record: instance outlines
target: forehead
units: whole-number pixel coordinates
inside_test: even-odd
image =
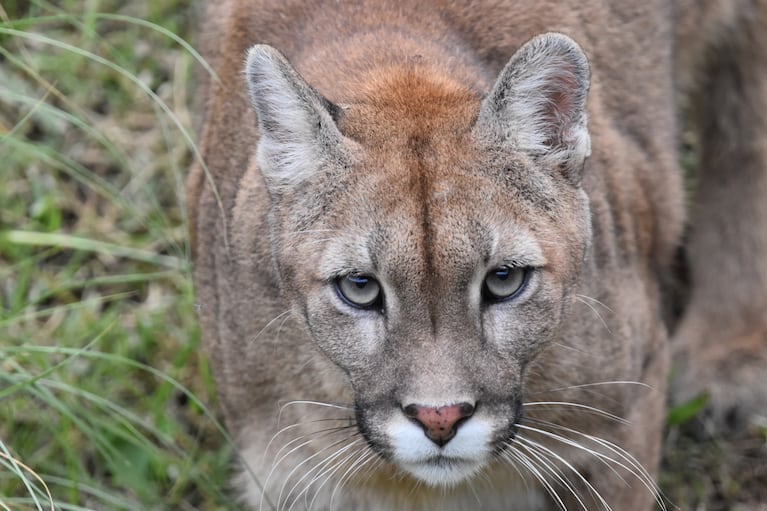
[[[433,199],[444,199],[463,182],[477,176],[475,163],[479,153],[471,135],[471,130],[477,117],[481,98],[476,94],[454,83],[448,82],[441,76],[432,76],[414,68],[406,67],[393,72],[367,77],[354,101],[343,109],[339,127],[345,136],[357,142],[361,150],[354,171],[354,180],[364,189],[377,192],[381,199],[402,206],[409,202],[418,209],[428,207]],[[400,200],[416,194],[420,199],[416,202]]]
[[[426,140],[432,145],[467,134],[477,118],[482,97],[479,93],[447,78],[444,73],[437,73],[418,65],[406,65],[372,72],[362,77],[343,112],[339,126],[344,134],[370,148],[381,148],[389,146],[418,148]]]
[[[364,92],[344,108],[339,124],[341,131],[360,146],[360,151],[346,195],[338,200],[339,214],[334,217],[345,225],[342,229],[358,238],[364,235],[367,240],[356,245],[374,257],[386,258],[388,262],[379,259],[374,265],[412,266],[425,264],[471,266],[493,254],[500,239],[512,244],[519,237],[521,246],[529,245],[522,233],[527,231],[521,228],[531,208],[516,185],[510,183],[510,175],[524,173],[524,157],[510,153],[502,154],[500,149],[483,147],[471,135],[482,98],[478,94],[451,83],[432,80],[426,75],[405,72],[378,79],[368,93]],[[353,217],[344,213],[355,211]]]
[[[399,146],[392,144],[369,150],[353,171],[357,176],[336,204],[336,218],[341,225],[335,225],[348,246],[350,237],[358,241],[351,244],[359,248],[358,260],[368,261],[372,268],[401,273],[406,267],[428,276],[455,270],[471,273],[477,265],[488,264],[493,256],[498,254],[527,256],[528,263],[541,262],[539,253],[530,249],[535,208],[504,178],[509,169],[475,149],[471,136],[467,133],[454,138],[452,145],[440,140],[422,139]]]

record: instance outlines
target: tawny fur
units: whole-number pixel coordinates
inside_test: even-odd
[[[766,404],[767,284],[767,8],[762,1],[629,1],[325,2],[229,0],[208,6],[203,46],[221,81],[207,85],[201,145],[207,168],[195,164],[188,183],[200,321],[227,423],[248,466],[239,480],[252,508],[312,504],[314,509],[556,509],[558,497],[567,509],[651,510],[656,497],[633,461],[601,445],[591,446],[618,464],[531,431],[527,437],[562,456],[555,464],[572,488],[558,484],[557,471],[546,474],[551,492],[523,465],[523,477],[502,458],[488,464],[476,478],[447,489],[423,485],[369,449],[354,425],[354,410],[309,405],[376,401],[389,387],[398,396],[466,395],[475,379],[484,388],[518,379],[528,405],[521,426],[542,420],[608,441],[631,453],[652,478],[658,465],[669,359],[663,290],[686,223],[683,174],[677,163],[678,116],[684,92],[701,135],[701,168],[690,238],[691,298],[678,329],[676,351],[684,369],[675,393],[679,400],[708,389],[718,415],[726,415],[729,395],[739,418]],[[475,280],[459,263],[486,249],[487,239],[473,235],[470,219],[482,219],[497,227],[495,236],[508,251],[545,262],[544,309],[533,300],[512,315],[527,331],[540,331],[541,343],[506,347],[509,367],[497,366],[458,295]],[[547,133],[546,103],[519,97],[491,116],[494,87],[517,50],[533,37],[550,31],[566,34],[578,43],[588,59],[590,82],[585,114],[569,120],[567,133]],[[390,352],[379,347],[371,330],[354,346],[332,312],[323,312],[317,275],[327,277],[345,260],[365,260],[374,244],[390,288],[402,291],[390,318],[408,318],[406,324],[386,337]],[[315,463],[342,445],[346,434],[362,470],[356,475],[344,466],[311,484]],[[626,420],[626,424],[574,406],[536,408],[533,402],[566,402],[595,407]],[[294,106],[281,88],[279,68],[306,101]],[[256,44],[270,45],[287,57],[288,65],[265,49],[253,54],[244,74],[247,49]],[[322,423],[350,428],[316,437]],[[376,241],[370,242],[370,225],[382,228]],[[507,321],[511,339],[525,338]],[[518,69],[533,69],[537,63],[523,59]],[[586,196],[590,221],[582,216]]]

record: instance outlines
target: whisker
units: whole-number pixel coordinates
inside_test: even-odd
[[[517,473],[521,477],[523,482],[528,493],[530,492],[530,488],[527,478],[528,474],[527,472],[523,473],[520,468],[516,463],[512,463],[511,465]],[[518,448],[517,450],[515,445],[507,445],[507,447],[512,448],[518,452]]]
[[[281,405],[280,410],[280,414],[286,407],[300,404],[311,405],[326,407],[345,410],[354,410],[354,407],[350,405],[334,403],[329,403],[320,401],[306,400],[291,400]]]
[[[616,421],[622,424],[630,425],[631,422],[621,417],[595,407],[579,403],[555,401],[541,401],[539,402],[526,402],[522,405],[526,407],[531,406],[553,406],[572,407],[582,409]]]
[[[341,447],[304,473],[293,485],[287,494],[284,501],[282,499],[283,491],[294,472],[305,463],[329,448],[334,447],[340,443],[351,439],[357,435],[353,435],[322,450],[302,462],[293,469],[288,475],[278,498],[278,502],[284,502],[287,505],[291,500],[291,495],[307,478],[311,477],[311,479],[300,492],[296,495],[291,504],[287,508],[289,511],[298,502],[303,494],[311,488],[314,483],[327,474],[326,483],[340,465],[339,464],[333,465],[327,472],[325,469],[346,452],[360,442],[359,438],[348,444]],[[319,493],[322,485],[315,490]]]
[[[275,461],[273,461],[271,468],[263,485],[263,489],[260,500],[259,509],[263,509],[263,504],[266,494],[266,489],[277,467],[290,455],[297,450],[307,445],[314,440],[310,439],[292,449],[283,456]],[[302,436],[297,439],[293,440],[281,448],[275,456],[275,460],[281,451],[288,445],[296,441],[299,441],[306,436]],[[278,498],[277,507],[279,509],[280,502]]]
[[[528,443],[528,441],[518,434],[515,438],[516,444],[518,450],[524,449],[528,453],[539,461],[539,466],[553,475],[576,499],[584,510],[588,511],[577,494],[575,490],[569,482],[567,477],[561,469],[550,462],[550,459],[546,458],[543,452],[535,449],[533,445]],[[576,474],[580,476],[579,471],[572,469]]]
[[[612,332],[607,323],[602,316],[595,306],[579,297],[582,295],[575,295],[575,300],[587,306],[597,317],[606,329],[608,333],[612,335]]]
[[[255,343],[258,339],[271,325],[285,316],[289,316],[292,311],[290,310],[286,310],[275,317],[268,322],[249,342],[250,344]]]
[[[656,390],[652,386],[643,382],[623,380],[625,381],[614,381],[596,382],[562,386],[528,393],[527,397],[551,394],[558,392],[577,390],[584,392],[605,402],[613,403],[618,406],[622,406],[623,400],[597,389],[611,385],[631,385],[641,387],[650,391]]]
[[[652,478],[646,470],[636,458],[631,453],[614,443],[586,433],[564,426],[559,425],[545,421],[535,420],[544,425],[581,436],[606,448],[615,454],[616,454],[645,476],[648,481],[652,481]]]
[[[418,490],[425,484],[420,480],[416,480],[414,485],[413,484],[409,493],[409,497],[414,497]],[[397,474],[400,481],[404,481],[406,474],[398,468]]]
[[[535,479],[539,481],[544,489],[555,501],[559,501],[558,506],[563,511],[567,511],[557,494],[550,489],[548,483],[540,472],[527,456],[523,453],[514,445],[508,443],[504,443],[505,448],[500,454],[521,475],[518,465],[525,469],[527,473],[532,474]]]
[[[622,465],[627,471],[639,479],[642,483],[654,496],[659,506],[665,511],[667,508],[663,500],[663,496],[654,480],[647,470],[630,452],[610,441],[563,426],[546,421],[534,420],[535,422],[583,437],[603,447],[616,455],[630,465],[633,470],[629,469]],[[608,457],[612,461],[617,464],[618,462]]]
[[[365,483],[369,482],[375,473],[377,469],[383,465],[386,461],[381,457],[376,455],[375,451],[369,451],[374,455],[374,459],[373,463],[368,466],[366,470],[366,474],[362,482]]]
[[[349,428],[345,426],[340,428],[329,428],[306,435],[301,436],[288,442],[275,454],[270,471],[263,485],[264,489],[261,496],[261,500],[260,509],[263,504],[263,500],[265,496],[266,492],[265,490],[275,471],[280,464],[293,453],[317,440],[322,437],[331,435],[335,433],[343,431]],[[280,454],[291,445],[304,439],[305,438],[315,436],[315,438],[311,438],[296,446],[280,457]],[[278,501],[278,508],[279,506],[279,499]]]
[[[467,481],[468,486],[472,493],[476,501],[478,506],[481,508],[482,506],[482,502],[480,497],[474,485],[474,483],[472,479],[471,479]]]
[[[276,333],[275,337],[275,341],[278,341],[280,337],[282,330],[285,325],[291,318],[291,316],[287,315],[282,321],[279,326]]]
[[[605,509],[610,511],[611,507],[609,506],[601,495],[581,473],[569,462],[552,450],[535,441],[525,438],[521,435],[517,435],[517,439],[525,446],[530,449],[534,449],[539,453],[545,453],[564,464],[568,468],[577,476],[598,499]],[[588,509],[572,487],[565,482],[567,488],[585,511],[588,511]],[[557,469],[557,472],[562,472]]]
[[[651,492],[662,509],[666,509],[657,486],[647,471],[631,453],[611,442],[562,426],[550,425],[581,436],[590,440],[608,450],[626,462],[629,466],[622,462],[573,440],[554,433],[524,425],[518,424],[519,428],[528,430],[548,437],[593,455],[612,471],[626,484],[630,486],[625,480],[609,463],[612,463],[628,472],[638,479],[647,490]]]
[[[280,406],[278,414],[278,418],[277,422],[280,423],[283,412],[287,407],[297,405],[310,405],[337,409],[349,411],[353,411],[355,409],[349,405],[329,403],[319,401],[307,400],[293,400],[287,402]],[[349,416],[348,420],[353,420],[353,416]],[[340,420],[346,420],[345,418]]]
[[[322,418],[309,421],[299,422],[291,424],[282,428],[273,435],[264,450],[264,458],[265,458],[273,442],[282,434],[292,429],[317,423],[326,422],[339,422],[341,421],[346,422],[348,418]],[[336,428],[346,428],[350,426],[339,426]],[[327,431],[327,429],[326,429],[317,432]]]
[[[596,352],[590,351],[568,344],[561,342],[553,342],[552,345],[567,350],[580,354],[594,356],[598,354]]]
[[[299,484],[313,473],[317,468],[322,466],[322,464],[327,462],[329,458],[336,456],[340,452],[342,452],[349,446],[347,445],[340,448],[328,457],[310,469],[294,483],[285,500],[283,500],[283,495],[290,479],[300,468],[317,457],[321,456],[329,450],[337,447],[338,445],[343,444],[356,436],[351,435],[326,446],[297,464],[287,475],[282,485],[277,499],[278,509],[281,503],[286,504],[289,497],[298,484]]]
[[[589,296],[581,294],[577,294],[574,296],[584,299],[588,300],[597,304],[601,306],[611,313],[614,313],[615,311],[604,303],[599,300]]]
[[[541,483],[545,490],[552,498],[562,511],[567,511],[566,507],[556,491],[554,489],[537,467],[528,456],[520,451],[512,444],[505,444],[509,450],[505,451],[520,463]]]
[[[616,381],[609,381],[597,382],[582,384],[558,387],[529,394],[530,395],[544,394],[551,392],[556,392],[574,389],[594,387],[598,386],[617,385],[634,385],[643,387],[650,390],[654,390],[654,387],[644,382],[624,380],[618,380]]]
[[[608,461],[610,461],[623,468],[633,474],[633,471],[619,462],[600,452],[590,448],[572,439],[536,428],[528,426],[518,425],[519,427],[548,437],[587,453],[597,458],[604,465],[614,473],[624,484],[628,484],[625,480]]]
[[[374,454],[371,450],[362,448],[363,449],[359,449],[357,458],[352,461],[349,467],[341,476],[331,494],[329,507],[331,511],[334,509],[334,503],[336,492],[342,489],[345,484],[349,481],[355,472],[356,472],[368,462]]]
[[[495,486],[494,482],[490,477],[487,472],[487,470],[482,470],[475,476],[477,480],[481,480],[485,486],[489,487],[495,490]],[[469,480],[472,481],[474,480]]]
[[[513,460],[509,458],[505,458],[516,472],[519,476],[525,486],[525,488],[529,494],[530,489],[528,485],[527,477],[521,471],[517,464],[513,462]],[[504,443],[507,448],[516,448],[512,444]]]
[[[343,454],[343,452],[353,447],[358,442],[358,440],[338,451],[333,457],[322,462],[322,466],[318,472],[300,493],[296,497],[295,503],[303,494],[305,503],[308,496],[310,488],[321,479],[325,478],[316,489],[311,501],[312,505],[314,501],[320,493],[322,489],[343,466],[362,451],[365,449],[358,448],[352,452],[347,454],[339,460],[337,458]]]
[[[348,425],[346,426],[339,426],[317,430],[297,437],[285,443],[274,455],[273,460],[277,458],[282,452],[293,444],[309,437],[308,443],[310,443],[324,437],[327,437],[333,434],[347,431],[347,430],[355,427],[355,425]],[[302,444],[303,446],[307,444]],[[292,453],[287,453],[288,455]],[[266,455],[265,451],[264,455]]]

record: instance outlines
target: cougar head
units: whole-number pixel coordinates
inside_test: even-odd
[[[580,184],[582,168],[590,150],[584,107],[590,78],[586,58],[576,43],[562,34],[547,34],[534,38],[518,50],[487,93],[456,82],[426,58],[363,75],[338,106],[315,91],[276,50],[264,45],[251,48],[245,70],[260,132],[256,157],[270,197],[269,223],[274,262],[285,298],[303,319],[318,347],[344,372],[353,391],[357,426],[371,448],[398,467],[429,485],[452,485],[476,473],[513,439],[529,379],[545,377],[525,371],[549,343],[564,335],[565,320],[591,238],[589,205]]]

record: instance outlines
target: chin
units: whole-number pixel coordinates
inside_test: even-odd
[[[441,457],[438,457],[418,463],[398,463],[399,467],[416,479],[432,487],[453,487],[472,478],[479,473],[486,464],[486,461],[468,460],[457,458]]]

